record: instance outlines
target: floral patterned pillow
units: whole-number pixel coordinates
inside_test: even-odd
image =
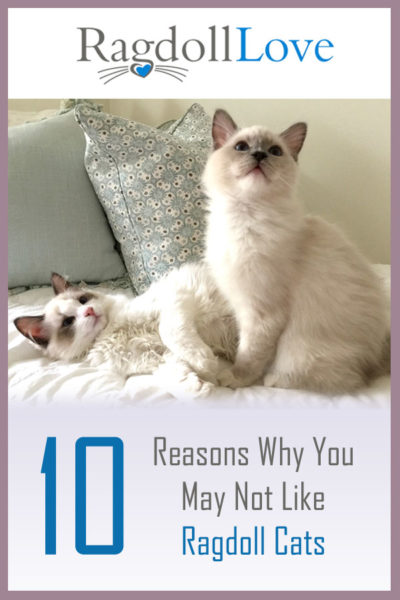
[[[179,121],[174,122],[166,131],[93,110],[85,105],[79,105],[75,110],[76,119],[84,131],[87,142],[85,157],[85,166],[117,240],[120,244],[125,263],[135,289],[139,293],[144,292],[153,281],[158,279],[169,270],[186,262],[199,260],[203,255],[203,235],[205,224],[206,200],[200,185],[201,173],[212,144],[211,137],[211,119],[200,105],[194,104]]]

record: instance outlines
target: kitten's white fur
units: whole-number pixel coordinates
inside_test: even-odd
[[[216,382],[235,387],[249,384],[265,375],[264,383],[268,386],[314,389],[327,392],[348,392],[364,384],[383,365],[387,339],[388,307],[379,280],[355,247],[333,226],[315,217],[305,217],[294,193],[297,168],[295,160],[305,137],[305,124],[299,124],[277,136],[258,126],[239,131],[226,113],[217,111],[213,131],[217,148],[207,163],[203,179],[210,198],[210,214],[207,238],[207,263],[189,264],[171,272],[139,297],[129,300],[123,295],[103,294],[96,290],[71,286],[59,275],[53,274],[52,282],[56,294],[40,317],[21,317],[14,322],[20,332],[39,345],[49,358],[67,360],[85,358],[91,365],[110,369],[126,377],[134,374],[157,372],[170,390],[207,393]],[[233,148],[240,139],[260,153],[276,144],[284,150],[284,155],[255,161],[250,152],[238,152]],[[236,355],[234,368],[219,374],[218,354],[232,361]],[[74,317],[72,325],[62,326],[67,317]],[[84,305],[79,301],[86,294]]]
[[[52,359],[71,360],[84,358],[93,366],[109,369],[125,377],[132,375],[157,372],[160,381],[170,390],[208,393],[217,382],[218,356],[233,360],[237,342],[237,332],[234,319],[227,303],[218,291],[205,263],[187,264],[171,272],[159,281],[152,284],[148,291],[142,295],[132,299],[120,294],[102,293],[95,289],[72,286],[58,274],[53,274],[52,282],[56,295],[46,306],[44,314],[39,317],[21,317],[14,322],[20,332],[41,346],[44,353]],[[63,322],[71,316],[74,320],[71,325],[63,326]],[[79,300],[83,298],[87,299],[83,305]]]
[[[231,305],[241,334],[234,369],[224,371],[220,377],[220,383],[234,387],[249,385],[263,374],[265,385],[286,388],[302,388],[328,392],[348,392],[365,384],[370,376],[379,371],[388,348],[388,307],[379,281],[369,264],[337,228],[317,217],[305,216],[294,192],[297,170],[297,157],[306,135],[306,126],[300,122],[277,137],[262,126],[239,130],[225,111],[218,111],[214,117],[213,132],[216,149],[209,158],[204,175],[204,184],[211,202],[207,236],[207,259],[221,293]],[[283,152],[276,155],[276,145]]]

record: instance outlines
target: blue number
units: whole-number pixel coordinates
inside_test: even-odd
[[[56,437],[48,437],[47,440],[41,469],[41,473],[45,473],[45,554],[56,554]]]
[[[76,447],[75,502],[76,507],[75,542],[76,550],[82,554],[117,554],[121,552],[123,548],[123,444],[121,438],[111,437],[82,437],[77,440]],[[86,447],[112,447],[113,451],[113,543],[110,545],[86,545]]]

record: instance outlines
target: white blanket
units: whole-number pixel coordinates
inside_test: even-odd
[[[218,388],[207,398],[190,397],[180,391],[168,392],[161,388],[153,376],[135,376],[125,380],[114,373],[90,367],[80,362],[67,363],[60,361],[50,361],[42,356],[41,352],[15,329],[13,321],[16,317],[29,314],[41,314],[43,307],[53,294],[51,287],[32,289],[9,297],[9,333],[8,337],[9,357],[9,400],[14,404],[70,404],[75,403],[111,405],[165,406],[173,404],[188,404],[192,406],[220,407],[224,406],[284,408],[306,406],[311,408],[374,407],[388,407],[390,399],[390,377],[380,377],[367,388],[360,390],[357,394],[333,397],[295,390],[270,389],[260,386],[254,386],[233,391],[225,388]],[[390,266],[380,265],[376,267],[389,294],[390,280]],[[124,293],[129,294],[128,290],[120,290]]]

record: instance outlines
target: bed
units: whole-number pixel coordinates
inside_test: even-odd
[[[256,407],[282,408],[306,406],[312,408],[371,407],[388,407],[390,400],[390,380],[388,376],[378,378],[369,386],[353,395],[331,397],[302,391],[271,389],[260,386],[253,386],[235,391],[220,387],[206,397],[199,397],[182,392],[179,388],[167,390],[159,385],[156,378],[150,375],[135,376],[125,380],[113,373],[89,367],[82,362],[65,363],[61,361],[51,361],[42,356],[41,352],[15,329],[13,322],[15,318],[24,314],[40,314],[45,304],[53,295],[52,287],[39,287],[34,289],[18,290],[9,296],[9,332],[8,337],[9,359],[9,399],[12,404],[42,405],[51,404],[69,405],[78,403],[114,406],[164,406],[171,405]],[[388,293],[390,289],[390,266],[377,264],[376,269]],[[102,284],[102,288],[132,296],[132,290],[120,280],[119,286]]]

